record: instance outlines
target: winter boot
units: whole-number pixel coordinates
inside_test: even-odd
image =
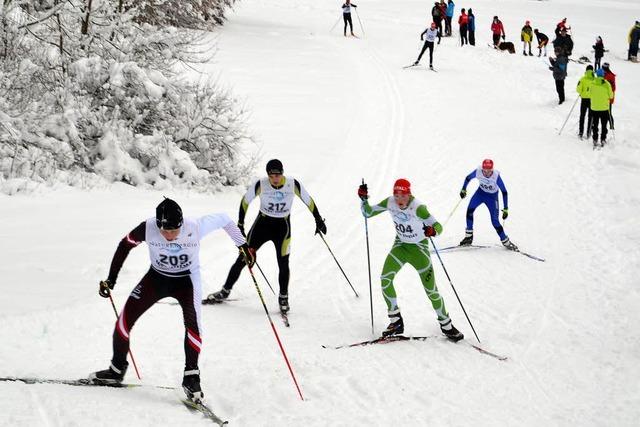
[[[231,291],[224,288],[220,288],[222,289],[218,291],[208,295],[206,299],[207,302],[204,304],[211,304],[220,303],[227,299]]]
[[[402,334],[404,331],[404,326],[402,317],[399,312],[398,314],[389,316],[391,322],[387,327],[385,331],[382,332],[382,336],[385,337]]]
[[[288,295],[284,295],[280,294],[278,298],[279,308],[282,313],[286,313],[289,312],[290,308],[288,301]]]
[[[466,230],[465,232],[465,236],[459,245],[462,246],[469,246],[472,244],[473,240],[473,231]]]
[[[508,237],[503,240],[502,239],[502,243],[506,249],[514,251],[518,251],[518,249],[516,245],[512,243]]]
[[[95,372],[89,375],[89,379],[92,383],[96,384],[105,385],[117,385],[122,383],[124,377],[129,363],[125,361],[123,365],[117,366],[112,362],[109,368],[105,370]]]
[[[456,342],[463,339],[464,335],[454,327],[450,319],[448,318],[440,321],[440,326],[442,333],[450,339]]]
[[[188,399],[195,403],[201,403],[203,399],[204,395],[201,389],[200,382],[200,373],[198,369],[184,371],[184,375],[182,385]]]

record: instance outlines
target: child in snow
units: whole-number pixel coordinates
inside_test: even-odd
[[[533,56],[531,49],[531,45],[533,37],[533,31],[530,25],[530,21],[527,20],[521,31],[521,40],[523,43],[523,55],[527,56],[527,46],[528,50],[530,56]]]

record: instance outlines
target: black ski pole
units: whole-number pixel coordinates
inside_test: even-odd
[[[347,282],[348,283],[355,294],[356,297],[360,297],[359,296],[357,292],[354,288],[349,279],[336,258],[324,237],[322,233],[318,233],[324,243],[332,256],[337,265],[344,276]]]
[[[367,254],[368,276],[369,285],[370,303],[370,314],[371,320],[372,334],[374,334],[374,319],[373,315],[372,292],[371,272],[370,257],[370,248],[369,243],[368,224],[368,220],[366,216],[364,217],[365,225],[365,230],[366,242]],[[362,179],[362,183],[364,186],[364,179]]]
[[[441,258],[438,250],[436,246],[431,237],[428,237],[442,266],[445,273],[454,292],[464,313],[466,318],[472,329],[475,336],[479,343],[481,342],[471,322],[454,286]]]
[[[365,31],[363,27],[362,22],[360,19],[359,15],[357,11],[357,9],[355,9],[356,15],[358,19],[363,35],[364,37],[365,35]]]
[[[261,268],[257,262],[257,260],[255,264],[262,276],[269,287],[274,295],[275,295],[275,292],[269,281]]]
[[[558,135],[562,135],[561,134],[569,119],[577,103],[580,98],[580,96],[578,96],[574,102],[574,103],[563,125],[560,130],[559,129]]]

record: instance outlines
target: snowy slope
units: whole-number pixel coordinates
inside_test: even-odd
[[[431,2],[371,0],[357,4],[367,37],[343,39],[340,24],[329,32],[339,15],[339,2],[243,0],[218,34],[216,64],[202,71],[218,76],[246,100],[265,160],[276,156],[284,162],[286,172],[300,179],[315,199],[328,225],[327,239],[362,297],[356,300],[320,239],[313,236],[313,219],[300,202],[294,207],[290,329],[283,328],[277,315],[273,316],[307,401],[300,403],[248,275],[244,272],[232,295],[239,301],[203,309],[204,347],[201,357],[203,388],[211,406],[236,426],[397,425],[537,425],[636,426],[640,403],[640,340],[634,328],[640,322],[639,253],[640,153],[638,149],[640,65],[626,63],[626,32],[640,13],[636,1],[473,1],[456,7],[473,7],[477,18],[477,46],[460,48],[455,37],[444,39],[436,51],[436,72],[400,68],[416,58]],[[119,238],[152,212],[162,195],[118,185],[89,192],[64,188],[28,196],[0,197],[1,236],[5,244],[0,265],[0,375],[77,378],[108,365],[114,316],[109,304],[96,295],[98,279],[104,278]],[[361,178],[367,179],[374,202],[387,196],[396,177],[411,179],[415,193],[442,222],[456,204],[464,176],[486,157],[493,158],[509,190],[511,215],[505,226],[512,240],[524,250],[546,258],[545,264],[497,248],[442,254],[445,264],[485,347],[511,358],[502,363],[464,347],[439,340],[340,350],[321,349],[321,344],[337,345],[371,338],[364,229],[355,190]],[[558,21],[566,15],[575,33],[574,57],[586,54],[598,34],[611,52],[606,58],[618,76],[615,140],[601,152],[578,140],[576,111],[561,137],[556,136],[575,98],[573,88],[585,67],[571,62],[566,83],[568,102],[558,107],[552,76],[541,58],[502,54],[488,48],[490,18],[496,13],[503,20],[508,38],[515,42],[525,19],[549,35]],[[0,383],[0,426],[205,425],[209,423],[184,409],[170,390],[111,390]],[[132,347],[146,384],[180,385],[183,360],[180,307],[156,305],[140,319],[132,333]],[[437,321],[413,270],[406,268],[395,279],[408,335],[438,334]],[[376,334],[387,322],[377,277],[394,235],[389,218],[381,216],[369,221]],[[207,238],[202,253],[205,293],[219,289],[236,254],[224,232]],[[223,194],[171,193],[191,216],[222,210],[235,216],[243,189],[231,189]],[[146,249],[138,248],[128,258],[114,293],[118,309],[148,265]],[[472,332],[435,257],[436,279],[456,325],[472,340]],[[442,247],[457,243],[463,236],[465,199],[435,243]],[[499,244],[482,207],[476,213],[476,243]],[[278,275],[272,248],[261,249],[258,259],[273,285]],[[277,307],[263,280],[259,280],[271,310]]]

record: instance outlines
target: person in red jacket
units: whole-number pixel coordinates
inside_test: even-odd
[[[610,124],[610,128],[614,130],[614,121],[612,113],[612,107],[615,100],[616,84],[616,75],[610,70],[610,66],[608,62],[605,62],[602,67],[604,71],[604,79],[609,82],[612,88],[614,94],[614,98],[610,100],[609,118]]]
[[[495,48],[498,44],[501,36],[504,41],[505,39],[505,35],[504,28],[502,23],[499,19],[498,16],[494,16],[493,21],[491,25],[491,30],[493,34],[493,43]]]
[[[459,17],[458,21],[460,33],[461,41],[461,46],[464,46],[464,44],[469,44],[467,36],[468,32],[468,16],[466,13],[466,9],[462,7],[461,11],[461,15]]]

